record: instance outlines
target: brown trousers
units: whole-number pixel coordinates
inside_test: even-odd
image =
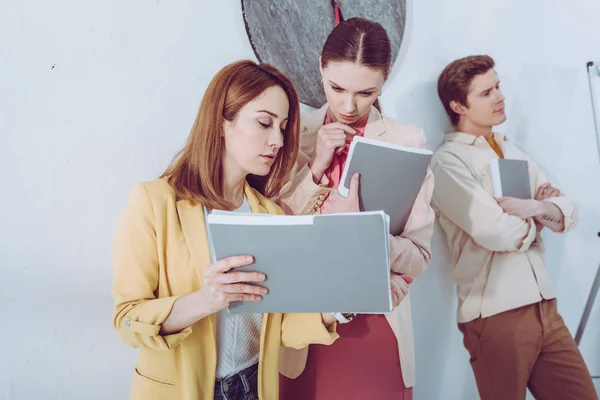
[[[482,400],[525,400],[527,387],[537,400],[599,400],[592,379],[579,350],[574,340],[557,311],[555,298],[508,311],[486,318],[481,318],[465,323],[459,323],[459,328],[464,336],[464,344],[469,353],[479,393]]]

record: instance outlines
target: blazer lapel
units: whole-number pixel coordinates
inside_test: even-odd
[[[248,183],[246,181],[244,188],[244,192],[252,213],[256,213],[269,214],[268,210],[261,204],[258,197]]]
[[[378,138],[384,134],[387,130],[384,119],[376,108],[372,107],[367,124],[365,128],[364,137],[367,138]]]
[[[212,264],[208,242],[208,238],[203,206],[200,204],[193,206],[187,201],[179,200],[176,205],[182,230],[196,271],[202,282],[204,267]],[[260,202],[257,196],[246,181],[244,189],[245,194],[251,209],[252,213],[268,213],[268,211]]]
[[[191,256],[192,262],[201,283],[203,283],[203,268],[212,264],[208,242],[203,206],[200,204],[193,206],[186,200],[179,200],[176,204],[180,222],[185,239]]]
[[[325,117],[327,111],[329,107],[326,102],[321,108],[307,115],[303,119],[303,125],[301,129],[301,133],[307,133],[311,134],[317,131],[323,124]]]

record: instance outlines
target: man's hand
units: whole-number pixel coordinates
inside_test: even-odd
[[[535,200],[541,201],[549,198],[563,196],[562,192],[558,189],[554,187],[549,183],[548,183],[541,185],[538,189],[535,196]]]
[[[549,228],[555,232],[563,232],[565,228],[564,223],[564,217],[561,210],[557,206],[550,202],[531,199],[524,200],[508,197],[496,199],[501,208],[508,214],[519,217],[523,219],[534,218],[536,224],[536,228],[539,233],[543,229],[540,224]]]
[[[505,197],[503,198],[497,199],[498,205],[507,213],[519,217],[523,219],[531,218],[535,216],[539,213],[539,204],[538,200],[526,199],[526,200],[509,197]]]
[[[546,199],[554,197],[558,197],[563,195],[561,191],[552,185],[548,182],[540,186],[536,192],[535,200],[540,201],[546,200]],[[536,228],[538,235],[543,230],[545,226],[536,218],[535,221]]]

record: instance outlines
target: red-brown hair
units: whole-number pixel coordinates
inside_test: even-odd
[[[467,98],[472,80],[478,75],[483,74],[494,68],[495,64],[494,60],[490,57],[486,55],[475,55],[456,60],[447,66],[440,75],[438,79],[438,94],[449,118],[455,127],[458,123],[460,118],[459,114],[455,113],[450,106],[450,101],[455,101],[468,107]]]
[[[321,67],[325,68],[329,62],[351,62],[366,66],[372,69],[382,71],[386,80],[390,74],[392,63],[392,55],[390,39],[386,31],[381,24],[364,18],[352,18],[338,24],[329,35],[323,47],[321,55]],[[380,111],[379,103],[377,99],[373,105]]]
[[[225,148],[222,132],[224,120],[234,121],[243,107],[270,87],[279,86],[285,91],[289,102],[288,122],[283,133],[284,142],[268,175],[264,176],[248,175],[247,180],[252,187],[268,198],[278,194],[285,181],[286,176],[295,163],[298,151],[300,115],[298,96],[289,78],[269,64],[258,64],[249,60],[243,60],[228,65],[219,71],[210,83],[204,94],[197,116],[185,145],[161,177],[166,179],[176,192],[177,198],[187,200],[193,204],[200,203],[210,209],[233,210],[235,206],[224,199],[222,183],[222,164]]]

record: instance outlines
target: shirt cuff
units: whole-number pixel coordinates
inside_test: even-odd
[[[564,219],[564,227],[563,231],[557,233],[564,233],[568,231],[574,227],[576,223],[576,208],[573,204],[568,198],[562,196],[560,197],[556,197],[550,198],[545,201],[553,204],[558,207],[562,214]]]
[[[535,222],[533,218],[529,218],[525,221],[527,221],[529,228],[527,235],[526,235],[518,249],[519,252],[527,252],[530,247],[532,243],[534,243],[537,237],[537,230]]]
[[[131,310],[125,316],[120,322],[119,330],[127,343],[129,343],[135,347],[150,348],[158,350],[169,350],[175,347],[191,334],[192,330],[191,326],[185,328],[179,332],[167,335],[161,335],[160,332],[162,325],[170,313],[174,303],[180,296],[178,296],[147,300]]]

